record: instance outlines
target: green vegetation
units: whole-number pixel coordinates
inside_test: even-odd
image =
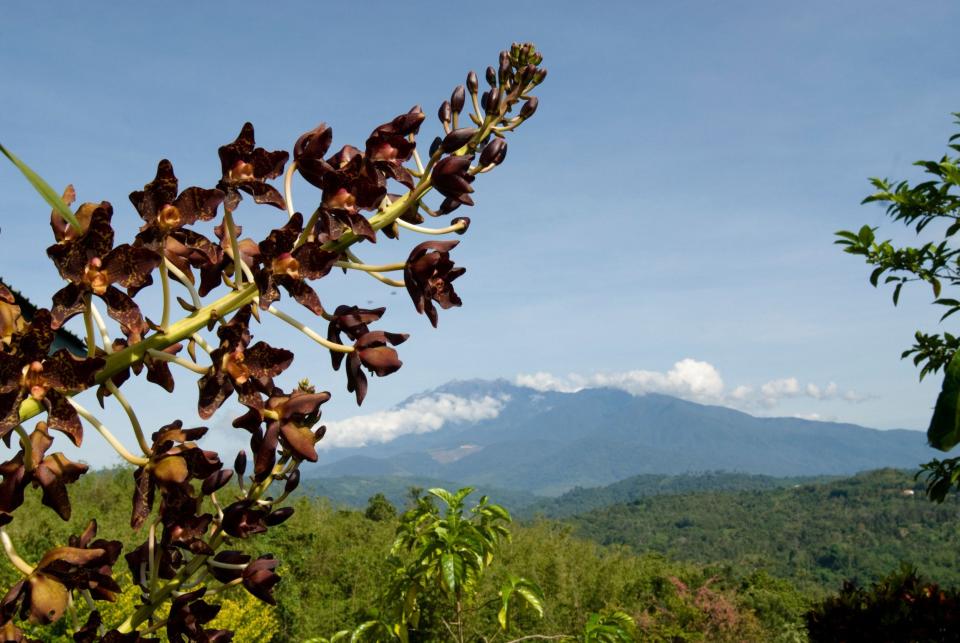
[[[647,496],[562,521],[541,518],[525,523],[508,522],[504,509],[487,503],[477,510],[473,497],[408,495],[400,517],[384,496],[371,495],[366,510],[338,510],[327,501],[302,495],[295,501],[296,512],[283,529],[231,545],[258,554],[270,552],[285,562],[277,570],[283,580],[274,590],[279,606],[250,608],[255,600],[240,588],[223,594],[223,610],[212,626],[269,634],[277,641],[302,641],[368,626],[367,640],[378,640],[372,621],[391,627],[415,614],[401,611],[415,585],[416,627],[409,630],[409,641],[451,640],[445,627],[462,622],[466,631],[492,637],[499,627],[505,587],[519,592],[504,614],[511,632],[495,639],[502,642],[528,635],[575,635],[579,640],[620,641],[612,632],[619,614],[634,621],[639,641],[806,641],[805,614],[848,579],[864,585],[881,580],[906,559],[946,587],[960,585],[955,553],[942,546],[960,527],[957,509],[952,500],[940,505],[924,501],[921,486],[906,471],[882,470],[847,479],[782,488]],[[123,501],[130,470],[121,469],[85,475],[76,485],[74,520],[67,522],[40,508],[37,496],[29,495],[25,512],[8,527],[25,559],[34,561],[53,544],[82,528],[80,517],[99,507],[101,535],[135,546]],[[631,481],[635,489],[694,485],[690,480]],[[118,614],[137,601],[136,591],[119,597]],[[0,568],[0,580],[13,583],[16,574],[8,564]],[[476,543],[483,543],[478,567],[467,564]],[[69,641],[64,621],[54,633],[63,638],[43,640]],[[517,587],[536,599],[544,613],[529,604]],[[447,560],[453,560],[454,581],[447,576]],[[750,475],[740,480],[745,485],[761,482]],[[462,603],[459,617],[456,606],[458,587]]]
[[[757,569],[788,580],[806,592],[814,594],[836,590],[844,580],[873,581],[896,569],[902,560],[916,564],[922,573],[949,585],[960,585],[956,550],[943,544],[952,542],[960,526],[956,500],[937,505],[923,498],[923,488],[909,473],[896,470],[878,470],[847,479],[780,489],[733,492],[703,492],[683,495],[643,497],[631,503],[595,510],[571,519],[579,534],[605,544],[626,544],[638,552],[659,552],[671,558],[728,567],[741,576]]]

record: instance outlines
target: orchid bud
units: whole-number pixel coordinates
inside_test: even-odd
[[[284,494],[288,494],[293,492],[299,485],[300,481],[300,474],[299,469],[294,469],[288,476],[284,488]]]
[[[488,66],[485,72],[486,80],[491,87],[495,86],[497,83],[497,77],[496,70],[492,66]]]
[[[501,86],[510,80],[512,73],[512,67],[510,59],[506,52],[501,52],[499,65],[499,71],[498,76]]]
[[[458,85],[453,91],[449,102],[453,113],[460,113],[464,107],[465,99],[465,89],[463,85]]]
[[[526,101],[521,109],[519,116],[523,119],[527,119],[531,117],[536,111],[538,106],[538,99],[536,96],[532,96]]]
[[[499,88],[495,87],[490,90],[490,91],[487,97],[487,102],[484,110],[488,113],[495,112],[499,109],[500,96],[500,92]]]
[[[484,148],[480,156],[479,163],[482,168],[490,165],[498,165],[503,162],[507,151],[507,144],[505,139],[499,138],[493,138]]]
[[[272,512],[267,516],[264,521],[267,526],[275,526],[281,524],[291,517],[294,513],[294,507],[284,507]]]
[[[233,470],[227,469],[220,469],[207,477],[203,482],[201,486],[201,491],[203,495],[209,495],[216,492],[228,483],[234,474]]]
[[[442,140],[440,137],[436,137],[431,143],[429,150],[429,154],[431,157],[435,155],[441,146]]]
[[[466,217],[457,217],[452,220],[452,225],[457,225],[459,224],[463,226],[455,232],[456,234],[461,235],[467,232],[470,225],[470,218]]]
[[[470,71],[467,77],[466,81],[466,85],[467,89],[471,94],[477,94],[479,87],[478,77],[474,71]]]
[[[443,140],[441,146],[441,150],[447,153],[451,153],[467,144],[477,131],[475,128],[459,128],[449,133]]]
[[[246,452],[242,450],[237,454],[234,465],[234,469],[239,479],[243,480],[242,479],[245,473],[247,464],[247,457]]]
[[[438,110],[438,117],[441,122],[445,124],[449,123],[452,118],[452,110],[451,105],[449,101],[444,101]]]

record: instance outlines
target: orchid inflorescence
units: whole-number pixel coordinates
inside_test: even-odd
[[[462,304],[452,283],[465,272],[450,259],[457,240],[431,240],[415,245],[404,262],[379,265],[364,264],[351,247],[408,231],[427,235],[464,234],[471,220],[461,216],[438,228],[421,224],[473,204],[474,179],[505,161],[507,134],[536,112],[537,98],[530,93],[547,75],[533,44],[513,44],[486,73],[486,92],[473,71],[437,112],[443,130],[421,158],[416,142],[426,114],[418,106],[373,130],[363,150],[347,145],[328,157],[333,130],[323,123],[299,137],[289,154],[256,147],[253,125],[245,123],[235,141],[219,148],[222,176],[214,188],[180,187],[171,162],[160,160],[155,178],[129,198],[144,223],[131,243],[116,244],[111,203],[84,203],[72,211],[75,193],[71,185],[60,197],[16,157],[0,146],[54,208],[50,219],[55,241],[46,252],[67,284],[53,296],[52,305],[25,320],[12,292],[0,284],[0,435],[9,448],[15,433],[21,449],[0,466],[0,537],[5,553],[23,577],[0,602],[0,639],[25,640],[16,619],[54,623],[79,599],[90,605],[90,618],[74,633],[75,641],[142,641],[163,628],[172,641],[229,641],[231,632],[207,627],[219,608],[203,598],[238,584],[271,605],[278,561],[269,555],[254,559],[233,545],[288,520],[294,510],[280,505],[299,484],[301,462],[318,460],[316,445],[327,429],[318,423],[329,392],[318,392],[305,380],[288,392],[273,381],[292,364],[294,353],[253,338],[266,313],[299,330],[329,351],[335,371],[345,364],[347,388],[361,405],[368,389],[367,373],[388,376],[402,366],[396,349],[408,335],[374,329],[386,309],[341,305],[329,310],[311,284],[336,270],[363,272],[384,283],[407,290],[417,311],[437,326],[438,311]],[[134,470],[131,527],[146,530],[144,543],[124,556],[143,601],[121,624],[104,624],[95,603],[114,600],[121,588],[112,575],[122,544],[97,538],[95,518],[84,532],[30,564],[18,555],[6,530],[30,486],[41,488],[42,502],[67,521],[72,511],[67,488],[89,468],[50,451],[56,431],[81,447],[83,420],[95,428]],[[250,459],[242,450],[229,469],[216,453],[199,446],[207,427],[186,428],[180,419],[147,433],[120,387],[145,370],[147,380],[170,392],[176,386],[172,366],[198,378],[198,416],[208,420],[234,393],[247,410],[232,423],[250,434]],[[131,450],[73,396],[94,386],[100,404],[111,397],[126,411],[137,446]],[[258,242],[245,237],[233,214],[244,197],[285,212],[287,220]],[[78,315],[85,322],[87,355],[51,350],[58,329]],[[319,204],[308,218],[293,208],[292,182],[295,172],[321,191]],[[275,305],[286,296],[328,324],[322,335]],[[159,322],[146,318],[136,301],[159,278],[163,306]],[[29,434],[23,424],[43,412],[47,415]],[[425,201],[433,189],[443,197],[433,208]],[[122,335],[114,339],[100,305]],[[188,313],[171,322],[175,302]],[[190,300],[173,296],[173,285],[182,287]],[[212,227],[213,237],[198,230],[201,223]],[[283,192],[269,182],[283,177]]]

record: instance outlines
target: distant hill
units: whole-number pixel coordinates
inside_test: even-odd
[[[409,491],[413,486],[425,490],[438,487],[454,491],[462,485],[454,482],[427,478],[392,476],[371,477],[353,476],[343,476],[335,478],[311,478],[303,481],[301,488],[310,495],[328,498],[335,506],[362,509],[367,506],[369,498],[378,493],[383,493],[398,510],[402,511],[409,502]],[[474,497],[486,494],[495,502],[506,507],[513,512],[530,506],[543,499],[528,492],[486,487],[481,487],[476,490]]]
[[[960,497],[952,495],[942,504],[931,503],[923,494],[923,486],[908,472],[888,469],[869,472],[851,478],[765,490],[701,492],[666,496],[647,496],[628,503],[598,509],[567,519],[578,534],[606,545],[623,544],[639,552],[658,552],[670,558],[746,570],[764,570],[806,588],[835,591],[844,579],[866,582],[880,578],[905,561],[916,565],[921,573],[947,586],[960,586],[960,549],[957,545],[957,534],[960,530]]]
[[[810,421],[794,418],[761,418],[724,407],[702,405],[663,395],[634,396],[614,389],[590,389],[572,393],[543,392],[513,385],[503,380],[454,382],[407,401],[444,394],[473,399],[489,396],[504,401],[497,417],[477,422],[450,422],[437,431],[404,435],[388,443],[324,451],[320,466],[308,468],[313,476],[420,477],[485,487],[519,490],[553,497],[577,487],[597,487],[642,474],[674,475],[718,470],[779,477],[798,476],[845,475],[883,467],[912,468],[940,454],[925,445],[925,435],[917,431],[898,430],[882,431],[849,424]]]
[[[554,518],[570,516],[613,505],[630,503],[641,498],[652,496],[686,494],[704,492],[768,490],[827,482],[836,478],[827,476],[811,477],[777,477],[753,474],[717,472],[698,474],[661,475],[649,474],[634,476],[604,487],[575,488],[555,498],[541,498],[532,503],[519,507],[521,516],[540,516]]]

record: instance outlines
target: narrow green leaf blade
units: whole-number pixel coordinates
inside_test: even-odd
[[[75,229],[80,230],[81,226],[71,210],[47,182],[4,146],[0,143],[0,150],[21,172],[34,188],[54,210],[55,210]]]

